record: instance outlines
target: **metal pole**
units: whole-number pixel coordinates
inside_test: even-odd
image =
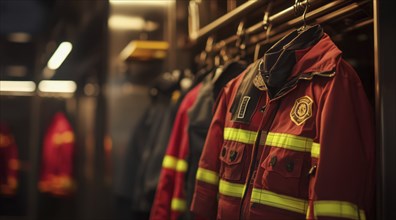
[[[250,0],[245,3],[228,13],[222,16],[209,24],[205,26],[195,33],[190,36],[190,41],[195,41],[203,37],[207,36],[222,27],[223,27],[231,22],[241,18],[249,13],[254,10],[257,10],[257,7],[259,7],[263,5],[268,1],[266,0]]]
[[[396,38],[396,24],[394,12],[394,6],[393,1],[384,1],[374,0],[374,38],[375,90],[377,138],[377,174],[378,178],[377,185],[377,219],[396,219],[396,213],[394,210],[394,205],[396,202],[396,159],[396,140],[395,136],[396,126],[396,118],[395,114],[396,110],[396,76],[394,63],[396,59],[396,46],[394,42]]]

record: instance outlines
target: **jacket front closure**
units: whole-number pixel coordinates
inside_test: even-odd
[[[240,215],[239,219],[249,219],[250,208],[251,200],[251,195],[255,179],[257,175],[257,169],[260,164],[260,159],[263,155],[265,158],[268,154],[268,149],[266,152],[265,145],[265,141],[270,130],[272,123],[274,120],[280,104],[280,99],[270,100],[269,96],[265,94],[265,105],[259,108],[262,115],[256,137],[254,142],[248,171],[247,176],[245,182],[247,187],[243,194],[241,202],[241,206]]]

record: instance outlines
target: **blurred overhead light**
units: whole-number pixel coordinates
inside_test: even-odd
[[[131,30],[140,30],[143,28],[145,21],[144,19],[140,17],[126,16],[111,16],[109,19],[108,24],[111,29]]]
[[[128,16],[124,16],[114,15],[109,18],[108,23],[108,24],[111,29],[122,30],[141,30],[152,31],[157,29],[158,28],[158,24],[154,22],[144,20],[142,17]]]
[[[157,6],[167,5],[174,2],[174,0],[110,0],[110,4],[119,5],[159,5]]]
[[[39,86],[38,87],[40,92],[55,93],[73,93],[76,91],[77,87],[75,82],[74,81],[62,80],[42,80],[39,84]]]
[[[12,33],[7,36],[8,40],[12,42],[21,43],[25,43],[30,41],[31,39],[31,35],[27,33],[21,32],[14,32],[16,33]]]
[[[34,92],[36,88],[36,84],[32,81],[0,81],[0,92]]]
[[[56,50],[48,62],[47,65],[48,68],[54,70],[58,69],[63,62],[71,51],[72,49],[72,44],[69,42],[62,42]]]

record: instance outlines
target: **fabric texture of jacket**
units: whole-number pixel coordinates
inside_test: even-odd
[[[66,196],[71,194],[74,191],[73,168],[74,149],[75,145],[74,132],[69,122],[64,113],[58,111],[54,116],[46,132],[44,139],[42,151],[42,155],[41,172],[39,182],[39,191],[49,193],[55,196]]]
[[[185,193],[182,186],[175,184],[177,178],[185,178],[185,172],[187,171],[188,165],[186,161],[187,152],[181,150],[186,148],[181,146],[189,144],[187,132],[188,122],[187,111],[194,103],[202,84],[199,84],[186,94],[177,112],[165,155],[162,162],[162,168],[155,196],[152,208],[150,214],[150,219],[154,220],[171,219],[178,219],[181,215],[181,214],[187,210],[185,199]]]
[[[11,132],[9,128],[4,124],[0,124],[0,196],[11,196],[15,195],[18,185],[18,170],[19,166],[18,153],[18,149],[14,137]]]
[[[230,82],[223,90],[209,130],[197,172],[195,191],[191,209],[194,214],[212,219],[371,219],[373,215],[374,193],[375,144],[372,112],[361,83],[353,68],[342,59],[341,52],[326,33],[322,33],[318,39],[309,35],[319,30],[317,26],[301,32],[295,31],[277,42],[265,55],[266,59],[258,60],[238,77]],[[273,86],[267,85],[273,73],[289,75],[275,80]],[[278,66],[286,57],[290,61]],[[307,38],[311,43],[303,43]],[[286,72],[283,68],[291,69]]]

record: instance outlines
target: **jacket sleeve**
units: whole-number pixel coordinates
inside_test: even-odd
[[[192,201],[191,210],[196,216],[204,217],[215,220],[217,212],[217,199],[219,180],[220,161],[219,158],[220,151],[223,141],[223,134],[225,118],[227,111],[226,99],[224,90],[223,89],[217,103],[217,107],[212,120],[208,133],[200,160],[196,176],[196,180],[193,199]]]
[[[188,139],[187,133],[188,119],[187,111],[194,103],[198,92],[201,86],[201,83],[187,93],[180,106],[177,113],[168,145],[163,161],[161,172],[153,204],[150,213],[150,220],[177,219],[179,215],[187,210],[184,195],[181,189],[175,192],[176,176],[184,181],[184,175],[188,167],[186,160],[184,158],[180,158],[181,149],[183,148],[187,149]],[[182,185],[178,185],[180,188]]]
[[[317,170],[311,173],[307,219],[370,219],[373,215],[374,194],[375,147],[373,117],[370,104],[368,102],[361,83],[357,75],[349,65],[341,60],[335,76],[326,84],[318,104],[318,109],[321,113],[317,115],[317,135],[316,140],[320,145],[319,158],[313,158],[311,171]]]
[[[183,137],[183,130],[186,117],[184,113],[183,106],[181,106],[177,114],[170,138],[166,152],[162,163],[162,167],[158,184],[152,208],[151,207],[150,220],[163,219],[170,219],[171,213],[171,205],[174,189],[178,159],[178,155],[182,141]]]

